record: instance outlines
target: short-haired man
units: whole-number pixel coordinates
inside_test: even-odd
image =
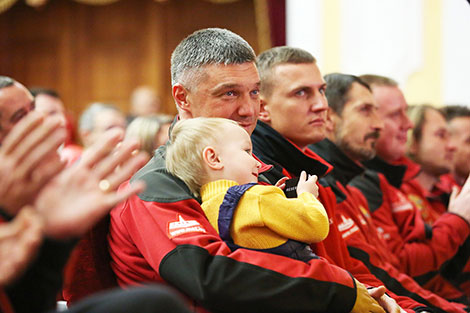
[[[420,211],[422,218],[427,224],[432,225],[442,214],[446,212],[450,193],[440,182],[440,176],[450,171],[456,146],[449,139],[449,134],[445,118],[439,110],[429,105],[415,105],[408,108],[408,115],[414,126],[409,134],[407,155],[412,161],[406,160],[407,170],[402,184],[401,189]],[[414,168],[418,170],[417,174],[413,173]]]
[[[462,266],[450,266],[454,260],[461,258],[456,253],[470,234],[470,229],[468,225],[470,209],[465,203],[470,201],[469,189],[470,185],[451,202],[448,213],[442,215],[431,227],[426,225],[421,216],[419,211],[400,189],[407,168],[403,159],[406,151],[407,131],[413,126],[406,114],[407,104],[403,95],[396,82],[386,77],[371,75],[360,76],[365,81],[370,85],[376,102],[378,106],[378,112],[384,123],[384,128],[377,142],[376,148],[378,157],[362,163],[367,167],[366,175],[358,176],[349,183],[360,190],[367,199],[374,221],[391,251],[399,257],[402,270],[430,289],[447,299],[457,299],[462,293],[447,285],[441,285],[436,275],[440,273],[447,278],[451,278],[461,272]],[[465,255],[463,264],[469,256]],[[420,241],[420,245],[415,244]]]
[[[133,179],[142,179],[149,185],[145,192],[120,205],[112,211],[109,241],[113,269],[121,285],[153,281],[165,282],[175,287],[188,296],[194,304],[208,310],[220,312],[297,312],[345,312],[366,310],[384,312],[366,292],[362,284],[357,284],[349,273],[321,258],[316,258],[306,263],[276,255],[244,249],[232,250],[222,241],[205,216],[199,201],[192,196],[187,186],[165,170],[165,156],[166,146],[161,146],[155,153],[154,157]],[[186,119],[197,117],[222,117],[234,120],[250,134],[255,127],[259,110],[259,78],[255,63],[255,55],[248,43],[239,36],[227,30],[219,29],[205,29],[196,32],[186,38],[176,47],[171,59],[172,93],[177,105],[179,118]],[[259,172],[265,172],[269,167],[263,165]]]
[[[271,181],[275,181],[281,176],[297,177],[304,168],[308,173],[323,176],[326,171],[324,161],[310,149],[309,145],[321,141],[325,135],[327,104],[324,94],[326,85],[313,57],[306,51],[288,47],[277,47],[258,55],[257,62],[261,78],[261,105],[260,120],[252,136],[254,151],[263,161],[272,163],[275,167],[270,176]],[[329,257],[341,266],[343,266],[362,281],[372,284],[383,284],[355,259],[351,258],[347,250],[339,249],[345,245],[339,230],[344,230],[349,222],[336,218],[337,210],[340,206],[360,212],[357,204],[349,197],[344,185],[358,166],[356,165],[348,173],[337,180],[331,175],[337,172],[336,168],[321,181],[319,196],[330,217],[330,234],[324,242]],[[375,114],[371,114],[371,118],[364,121],[358,128],[354,141],[348,141],[349,151],[355,151],[353,155],[366,152],[373,157],[373,144],[382,125]],[[399,302],[403,307],[421,310],[413,300],[400,298]],[[402,293],[409,286],[398,285],[395,277],[389,277],[389,285]],[[434,295],[426,298],[424,290],[423,295],[419,302],[428,302],[429,306],[439,307]],[[368,90],[359,84],[358,88],[359,96],[367,95]],[[420,289],[415,283],[412,290],[405,292],[408,296]],[[366,102],[365,107],[373,113],[374,104]],[[443,307],[452,311],[452,304]],[[363,106],[353,107],[358,110]],[[372,97],[369,91],[369,102]],[[347,165],[355,163],[351,160]],[[459,309],[454,312],[464,312]],[[396,272],[396,276],[402,275]]]
[[[46,117],[55,117],[60,118],[61,122],[68,132],[64,145],[59,149],[59,153],[63,161],[70,165],[76,162],[80,157],[83,151],[82,147],[72,142],[71,138],[72,136],[71,125],[67,123],[67,119],[65,113],[65,107],[59,95],[55,90],[37,87],[30,89],[30,91],[34,98],[36,111],[44,113]]]
[[[450,187],[454,185],[461,188],[465,182],[470,173],[470,148],[470,110],[468,107],[456,105],[443,107],[442,109],[447,121],[450,134],[450,140],[456,148],[452,166],[451,173],[442,177],[442,181],[446,183]]]
[[[91,147],[78,165],[64,169],[56,150],[65,140],[65,132],[58,118],[46,119],[40,112],[30,112],[34,107],[34,99],[30,92],[20,83],[8,77],[0,76],[0,172],[2,179],[0,189],[0,224],[9,223],[16,216],[21,217],[23,210],[32,210],[40,220],[40,234],[36,241],[39,251],[31,251],[31,246],[27,247],[29,258],[23,259],[23,266],[19,267],[9,263],[7,279],[0,284],[0,312],[45,312],[55,307],[57,293],[61,286],[61,277],[63,266],[75,241],[70,238],[77,238],[84,233],[114,205],[131,195],[142,190],[142,184],[137,184],[124,192],[116,193],[118,186],[123,181],[145,162],[147,158],[143,155],[133,156],[132,152],[138,147],[138,143],[123,143],[118,151],[113,149],[123,137],[123,133],[112,132],[101,138],[101,142]],[[119,292],[110,298],[117,297],[137,309],[148,310],[134,302],[141,293],[126,295]],[[2,243],[2,261],[9,261],[9,248],[4,249],[3,240],[12,240],[11,235],[3,233],[1,237]],[[98,311],[113,312],[117,311],[101,301]],[[96,307],[100,299],[90,300],[86,308]],[[19,249],[25,248],[20,242],[9,247]],[[106,182],[106,188],[99,188],[100,182]],[[118,170],[114,171],[117,164],[121,165]]]
[[[119,129],[126,130],[126,119],[123,113],[116,107],[110,104],[95,102],[90,105],[80,116],[78,128],[81,139],[84,147],[88,147],[94,143],[103,133],[111,129]]]
[[[335,167],[331,176],[346,185],[353,178],[363,174],[364,168],[358,164],[362,161],[371,160],[375,155],[375,145],[380,133],[378,125],[382,126],[381,120],[378,121],[377,106],[368,85],[363,82],[356,76],[343,74],[329,74],[324,77],[327,84],[326,94],[331,110],[331,114],[335,130],[330,138],[336,145],[326,140],[314,145],[313,149],[317,152]],[[348,202],[352,205],[338,205],[338,219],[343,221],[340,228],[352,256],[362,261],[376,276],[381,278],[390,289],[400,294],[405,290],[416,295],[409,295],[419,301],[421,297],[435,305],[440,306],[436,310],[443,309],[449,312],[451,304],[420,288],[417,283],[403,273],[399,259],[390,251],[386,247],[371,218],[367,202],[357,189],[348,186],[344,193],[348,198],[343,202]],[[397,290],[396,282],[400,282],[402,291]],[[354,207],[354,201],[350,202],[351,198],[356,200],[359,207]],[[419,247],[422,243],[417,241],[414,246]],[[418,264],[422,261],[418,258],[414,262]],[[408,255],[409,259],[416,256]],[[456,309],[455,305],[452,310]]]

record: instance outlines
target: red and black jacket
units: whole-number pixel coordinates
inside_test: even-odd
[[[298,177],[302,171],[322,177],[333,169],[331,165],[315,153],[309,149],[302,151],[297,147],[265,123],[259,122],[252,135],[253,147],[254,153],[264,162],[274,165],[274,169],[268,173],[268,177],[271,182],[275,182],[283,176],[294,177]],[[319,192],[319,199],[325,207],[330,219],[330,231],[328,237],[322,242],[311,247],[316,254],[328,259],[335,264],[347,270],[353,274],[356,279],[369,286],[377,286],[385,284],[369,272],[370,271],[361,262],[349,255],[345,242],[342,238],[342,234],[338,230],[338,224],[336,211],[338,202],[344,201],[345,197],[339,197],[339,190],[336,184],[331,184],[327,179],[331,175],[327,175],[320,179]],[[425,310],[423,305],[407,297],[397,296],[391,293],[389,294],[397,300],[401,306],[409,311],[415,310],[416,311]]]
[[[229,312],[350,312],[356,300],[356,287],[353,278],[347,271],[331,263],[324,258],[312,259],[308,263],[277,255],[242,248],[232,251],[212,227],[201,209],[199,200],[192,197],[186,185],[180,180],[168,173],[165,168],[165,146],[156,151],[154,158],[134,176],[132,180],[144,180],[148,188],[142,193],[129,199],[114,209],[111,213],[110,231],[108,240],[112,259],[111,265],[121,286],[154,282],[167,283],[185,294],[198,311]]]
[[[355,177],[363,174],[364,168],[350,159],[331,141],[326,139],[310,147],[327,161],[334,166],[334,170],[325,178],[331,185],[335,185],[336,194],[338,199],[344,199],[337,204],[337,217],[340,222],[339,228],[347,244],[351,256],[362,261],[373,274],[377,277],[392,291],[401,295],[407,296],[441,311],[462,311],[463,306],[458,304],[450,303],[444,299],[424,289],[415,281],[400,270],[400,263],[398,259],[387,247],[371,216],[366,198],[356,189],[347,185]]]
[[[377,157],[370,161],[363,162],[367,169],[364,175],[358,176],[351,181],[350,185],[360,190],[367,200],[371,214],[376,225],[380,230],[385,241],[390,249],[399,259],[401,266],[401,270],[411,276],[422,285],[429,283],[439,274],[446,278],[454,277],[461,272],[469,256],[463,256],[457,253],[468,237],[470,230],[468,223],[458,215],[447,213],[443,214],[432,226],[427,225],[423,220],[419,211],[400,189],[406,170],[406,166],[389,164]],[[437,292],[447,292],[444,288],[440,291],[433,289]]]

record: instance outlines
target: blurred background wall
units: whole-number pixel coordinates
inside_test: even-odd
[[[214,26],[227,28],[243,36],[258,53],[270,47],[287,43],[310,51],[318,58],[323,74],[338,71],[356,74],[373,73],[391,76],[400,82],[410,103],[427,102],[436,105],[452,103],[470,104],[470,90],[467,77],[470,72],[470,6],[466,0],[213,0],[0,0],[0,54],[0,74],[11,76],[29,87],[42,86],[58,90],[70,112],[77,117],[91,101],[101,101],[114,103],[127,113],[130,92],[136,87],[145,84],[153,86],[161,95],[163,102],[162,112],[172,114],[176,112],[171,96],[169,63],[171,53],[179,41],[197,29]]]
[[[369,73],[390,76],[399,82],[409,103],[414,104],[428,103],[433,105],[458,104],[470,105],[470,7],[468,0],[288,0],[287,5],[287,44],[305,48],[318,57],[322,73],[341,72],[359,75]]]
[[[95,1],[112,3],[104,5],[89,5],[71,0],[50,0],[36,8],[21,0],[15,3],[7,10],[0,14],[0,74],[10,76],[23,83],[28,87],[39,86],[54,88],[60,93],[68,109],[77,117],[91,101],[100,101],[114,103],[126,112],[130,94],[135,87],[145,84],[153,86],[163,98],[163,113],[177,113],[171,97],[170,72],[170,53],[183,38],[198,29],[208,27],[220,27],[227,28],[239,34],[251,44],[257,53],[271,46],[266,21],[267,16],[266,1],[242,0],[234,1],[172,0],[163,1],[145,0]]]

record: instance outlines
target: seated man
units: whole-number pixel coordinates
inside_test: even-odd
[[[90,147],[77,165],[63,170],[64,165],[59,159],[57,149],[65,140],[65,132],[58,118],[46,118],[39,112],[30,112],[33,107],[33,97],[24,86],[8,77],[0,76],[0,172],[2,179],[0,186],[0,228],[9,232],[6,237],[0,236],[1,267],[0,284],[0,312],[42,312],[54,308],[57,292],[61,286],[61,277],[63,266],[77,238],[82,235],[109,211],[111,207],[133,194],[143,190],[144,185],[139,182],[127,189],[117,193],[118,186],[146,161],[147,157],[142,154],[136,155],[132,153],[139,145],[135,142],[124,142],[119,149],[115,150],[115,146],[123,138],[123,133],[114,131],[101,138],[101,142]],[[117,165],[121,166],[115,171]]]
[[[67,123],[67,119],[65,113],[65,107],[58,93],[54,90],[42,88],[32,88],[30,91],[35,99],[35,111],[42,112],[48,117],[57,116],[66,128],[68,132],[64,145],[58,150],[62,160],[66,162],[68,166],[76,162],[81,156],[83,149],[82,147],[72,142],[72,132],[70,123]]]
[[[443,115],[438,109],[428,105],[418,105],[408,107],[408,116],[414,125],[409,136],[407,154],[411,160],[407,160],[403,158],[407,166],[407,170],[402,184],[401,189],[420,211],[422,218],[427,224],[432,225],[442,214],[446,212],[450,194],[450,190],[445,190],[440,181],[440,176],[449,172],[456,147],[449,139],[449,133],[447,129],[447,124]],[[414,173],[416,167],[420,172]]]
[[[450,134],[450,140],[456,148],[451,168],[451,173],[443,176],[443,183],[447,185],[449,191],[453,185],[460,187],[464,186],[465,181],[470,174],[470,162],[467,161],[470,159],[470,108],[463,106],[446,106],[441,110],[444,114],[447,121]]]
[[[346,187],[348,181],[363,171],[357,160],[373,157],[375,153],[373,148],[383,125],[376,112],[376,107],[368,86],[358,79],[343,79],[350,84],[345,86],[333,81],[324,81],[312,55],[303,50],[289,47],[276,47],[260,54],[257,59],[257,63],[261,78],[261,101],[260,120],[252,136],[254,152],[264,161],[275,165],[271,178],[274,182],[281,176],[298,177],[303,169],[324,177],[320,179],[319,196],[329,215],[330,221],[330,235],[322,242],[327,248],[328,254],[334,261],[350,271],[359,281],[384,284],[392,291],[404,297],[395,297],[400,305],[404,308],[416,310],[427,310],[419,307],[411,298],[441,312],[464,312],[459,306],[455,306],[423,289],[410,279],[395,269],[391,274],[386,271],[394,269],[381,257],[389,253],[380,254],[371,243],[360,236],[366,236],[368,228],[375,232],[374,226],[367,224],[367,220],[355,218],[366,209]],[[312,145],[325,139],[325,132],[328,106],[324,91],[328,92],[330,82],[332,86],[332,95],[336,97],[338,112],[344,109],[344,115],[338,114],[334,120],[342,130],[338,130],[338,147],[331,142],[323,142],[322,156],[312,151]],[[368,256],[373,266],[368,271],[363,263],[351,257],[347,249],[341,249],[345,244],[344,238],[354,235],[367,248]],[[327,161],[333,163],[334,169],[325,175],[325,170],[321,166]],[[366,235],[360,234],[362,229]],[[328,157],[326,161],[321,156]],[[359,221],[355,224],[353,218]]]
[[[461,246],[467,239],[470,233],[470,208],[467,204],[470,199],[470,189],[464,189],[450,204],[447,213],[441,215],[431,227],[426,225],[419,211],[400,189],[408,167],[403,162],[406,150],[407,132],[413,126],[406,114],[408,106],[404,97],[396,82],[388,78],[374,75],[365,75],[360,78],[365,80],[370,86],[377,104],[379,116],[384,120],[384,128],[377,142],[377,158],[362,163],[367,167],[366,175],[358,176],[349,183],[360,190],[367,199],[372,216],[390,250],[399,258],[402,271],[413,277],[422,285],[447,298],[462,301],[467,301],[461,297],[462,293],[447,284],[441,284],[442,280],[432,281],[440,273],[450,278],[462,272],[462,266],[449,266],[454,258],[460,259],[458,252]]]
[[[118,206],[111,212],[109,243],[113,269],[121,286],[155,281],[168,283],[184,293],[200,311],[230,312],[235,310],[241,312],[349,312],[354,308],[354,312],[384,312],[368,294],[366,290],[345,270],[330,263],[328,259],[316,258],[306,263],[281,256],[242,248],[232,251],[220,237],[207,219],[198,201],[183,182],[167,172],[165,166],[166,146],[156,149],[154,158],[130,180],[142,179],[148,184],[146,191]],[[186,38],[176,47],[171,59],[172,93],[178,108],[179,119],[183,120],[198,117],[222,117],[234,120],[250,134],[255,127],[259,109],[259,76],[254,62],[255,53],[248,43],[239,36],[227,30],[219,29],[205,29],[196,32]],[[379,299],[383,294],[384,289],[371,289],[371,293]],[[320,242],[314,252],[325,251]],[[270,167],[262,165],[259,173],[266,172]],[[397,312],[396,307],[391,310]]]

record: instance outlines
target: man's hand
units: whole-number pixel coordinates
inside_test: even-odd
[[[300,175],[297,187],[297,195],[299,195],[304,192],[308,192],[312,194],[317,198],[318,196],[318,186],[316,185],[317,179],[318,179],[316,175],[309,175],[309,176],[307,180],[307,175],[305,171],[302,171]]]
[[[356,301],[352,310],[351,309],[351,313],[361,313],[365,312],[380,313],[385,313],[385,311],[377,302],[377,301],[372,298],[367,289],[363,284],[356,280],[355,279],[356,284],[356,288],[357,292]]]
[[[134,153],[139,144],[135,141],[122,142],[115,152],[114,149],[122,139],[123,135],[122,131],[113,130],[105,133],[95,144],[85,151],[80,161],[57,175],[39,194],[35,203],[35,207],[44,216],[46,234],[54,238],[63,239],[82,235],[117,204],[134,194],[142,191],[145,187],[142,182],[137,182],[127,189],[116,192],[119,185],[126,180],[145,164],[148,158],[145,153]]]
[[[448,210],[450,212],[458,215],[462,217],[470,224],[470,204],[469,206],[470,200],[470,177],[469,175],[459,194],[458,188],[454,187],[451,194],[450,199]]]
[[[4,223],[0,224],[0,286],[6,285],[12,281],[24,271],[35,256],[41,242],[43,234],[43,225],[42,220],[38,214],[30,207],[24,207],[19,213],[11,222]]]
[[[386,290],[384,286],[379,286],[381,287],[377,287],[368,289],[369,294],[373,298],[384,308],[387,313],[406,313],[396,302],[396,301],[387,295],[385,294]]]
[[[61,128],[59,119],[51,118],[44,121],[42,114],[35,112],[31,112],[15,125],[9,134],[4,139],[0,148],[0,206],[9,214],[13,216],[17,214],[20,208],[27,204],[32,204],[40,189],[59,172],[63,169],[64,165],[61,161],[57,153],[57,148],[64,142],[66,135],[65,130]]]

